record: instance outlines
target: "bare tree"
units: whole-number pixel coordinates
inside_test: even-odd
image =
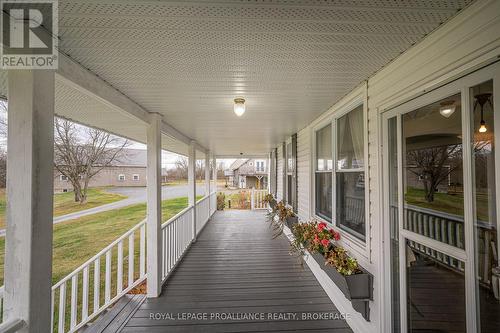
[[[175,163],[175,171],[174,173],[177,179],[187,179],[188,177],[188,160],[187,158],[183,156],[179,156]]]
[[[7,101],[0,99],[0,135],[2,139],[6,139],[7,135],[7,114],[8,106]]]
[[[461,165],[461,144],[452,144],[454,145],[449,145],[412,150],[407,152],[407,156],[408,170],[414,174],[423,182],[425,194],[425,198],[427,202],[434,202],[434,195],[437,190],[439,185],[448,178],[449,175]]]
[[[123,149],[129,145],[129,141],[115,136],[103,131],[97,129],[80,126],[68,120],[57,118],[55,120],[55,146],[54,153],[55,167],[60,173],[68,178],[74,189],[74,196],[75,202],[85,203],[87,199],[87,193],[90,180],[103,169],[112,165],[122,157]]]

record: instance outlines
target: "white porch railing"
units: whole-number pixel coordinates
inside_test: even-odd
[[[265,203],[264,198],[267,193],[268,195],[268,190],[258,190],[252,189],[251,194],[251,208],[252,210],[263,209],[267,209],[267,203]]]
[[[146,220],[143,220],[82,265],[70,274],[61,280],[52,287],[52,331],[58,333],[75,332],[98,315],[125,294],[145,280],[146,276]],[[65,312],[69,310],[69,316]]]
[[[52,287],[52,308],[51,327],[53,333],[71,333],[77,331],[96,317],[120,298],[142,283],[146,278],[146,220],[143,220],[63,279]],[[196,202],[195,207],[191,206],[183,210],[163,224],[161,228],[162,236],[162,277],[163,283],[176,266],[189,247],[193,239],[193,209],[196,209],[198,233],[205,226],[210,217],[216,210],[216,191]],[[24,322],[20,321],[10,321],[0,325],[2,332],[16,332]],[[0,316],[3,312],[4,286],[0,290]]]
[[[162,234],[162,281],[164,282],[169,275],[173,270],[191,243],[192,239],[192,231],[193,227],[192,218],[192,213],[193,207],[191,206],[182,211],[166,222],[161,226]]]

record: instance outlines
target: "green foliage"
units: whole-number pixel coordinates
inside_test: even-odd
[[[361,273],[357,260],[349,256],[344,248],[340,247],[333,247],[329,252],[325,254],[326,264],[330,265],[336,268],[339,273],[345,276],[353,275],[354,274]]]
[[[224,193],[223,192],[219,192],[217,195],[217,210],[221,211],[224,210],[225,206],[225,201],[226,197]]]

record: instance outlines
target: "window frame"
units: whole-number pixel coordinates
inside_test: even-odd
[[[311,169],[311,198],[312,196],[311,206],[312,218],[326,223],[340,233],[341,239],[338,243],[349,251],[359,255],[368,260],[370,256],[371,240],[370,230],[371,228],[371,222],[369,218],[369,207],[370,203],[369,198],[368,157],[368,108],[366,87],[364,86],[356,90],[352,95],[348,96],[315,122],[312,127],[312,147],[311,154],[313,163]],[[352,171],[363,172],[365,179],[364,199],[365,215],[365,241],[359,238],[344,228],[339,227],[335,219],[337,211],[336,206],[337,191],[336,188],[337,184],[336,180],[337,168],[337,120],[361,105],[363,105],[363,145],[364,149],[363,154],[364,158],[363,169],[344,169],[340,172]],[[316,173],[327,172],[331,173],[332,181],[332,223],[316,213]],[[316,150],[317,132],[329,124],[332,128],[332,170],[322,171],[317,171],[317,152]]]
[[[135,181],[140,181],[140,175],[138,174],[133,174],[132,176],[132,180]]]
[[[118,181],[125,181],[126,179],[125,174],[119,174],[118,177]],[[121,179],[122,178],[124,179]]]

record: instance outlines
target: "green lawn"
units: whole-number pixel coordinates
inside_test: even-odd
[[[59,193],[54,195],[54,216],[59,216],[91,208],[118,201],[127,198],[125,196],[108,192],[102,188],[92,188],[88,190],[88,199],[86,203],[82,205],[82,204],[74,202],[74,196],[73,192]],[[5,216],[6,198],[5,189],[0,189],[0,229],[5,228]]]
[[[146,217],[146,203],[143,204],[138,204],[115,210],[87,216],[54,225],[53,244],[53,283],[55,283],[78,267],[83,263]],[[162,209],[164,222],[187,206],[187,197],[173,199],[162,201]],[[3,285],[4,252],[5,238],[1,236],[0,241],[0,285]]]
[[[425,200],[425,194],[424,190],[410,187],[407,191],[405,198],[408,204],[424,208],[433,209],[442,212],[458,215],[463,215],[464,211],[464,199],[462,193],[455,194],[441,193],[434,193],[434,201],[430,203]],[[488,219],[488,204],[487,197],[483,195],[478,195],[476,203],[479,217],[479,219],[487,221]]]

